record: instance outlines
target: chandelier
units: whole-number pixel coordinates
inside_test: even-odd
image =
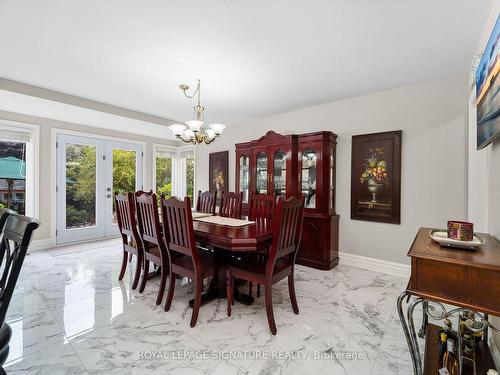
[[[176,137],[186,143],[199,144],[203,143],[208,144],[212,143],[222,132],[226,126],[222,124],[210,124],[209,127],[204,127],[204,108],[201,104],[200,99],[200,80],[198,80],[196,89],[192,95],[188,95],[189,86],[184,84],[179,85],[179,87],[187,98],[191,99],[197,94],[197,105],[193,107],[194,109],[194,120],[186,121],[185,124],[173,124],[168,126]]]

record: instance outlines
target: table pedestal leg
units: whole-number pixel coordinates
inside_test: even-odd
[[[202,298],[201,303],[203,305],[213,300],[218,299],[226,298],[226,284],[225,275],[226,267],[220,267],[218,274],[213,277],[210,282],[206,292],[202,294]],[[233,297],[234,301],[236,301],[246,305],[252,305],[254,302],[254,298],[248,294],[242,293],[239,291],[236,284],[234,289],[234,293]],[[193,299],[189,301],[189,306],[192,308],[194,301]]]

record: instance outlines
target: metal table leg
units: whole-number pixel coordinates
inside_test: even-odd
[[[415,375],[422,375],[422,367],[418,345],[414,327],[413,318],[413,311],[416,305],[423,301],[419,299],[408,306],[407,317],[403,312],[403,305],[405,297],[409,300],[411,295],[405,291],[398,297],[397,306],[398,314],[409,349]]]
[[[420,329],[418,335],[420,338],[424,338],[425,336],[428,323],[428,316],[426,312],[428,307],[428,301],[426,300],[424,300],[422,304],[422,324]]]

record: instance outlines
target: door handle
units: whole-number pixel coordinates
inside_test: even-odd
[[[107,194],[107,198],[111,198],[111,194]]]

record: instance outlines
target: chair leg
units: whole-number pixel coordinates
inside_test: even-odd
[[[120,281],[122,280],[125,274],[125,273],[127,266],[127,262],[128,254],[124,249],[123,254],[123,256],[121,268],[118,279]]]
[[[253,294],[253,282],[249,281],[249,291],[248,293],[252,298]]]
[[[158,292],[156,301],[156,305],[157,305],[161,304],[165,290],[166,285],[166,281],[168,273],[168,262],[162,259],[162,264],[160,272],[160,284]]]
[[[132,260],[133,255],[131,252],[129,255],[129,260],[128,258],[129,264]]]
[[[294,273],[292,272],[288,277],[288,286],[290,298],[293,310],[295,314],[299,314],[299,310],[297,302],[294,284]]]
[[[134,277],[132,285],[132,290],[135,290],[140,280],[141,273],[142,257],[142,256],[139,252],[137,256],[137,261],[135,270]]]
[[[148,276],[149,272],[149,261],[145,259],[144,258],[142,267],[143,269],[142,274],[142,278],[141,283],[139,289],[139,293],[142,293],[144,290],[146,286]]]
[[[176,280],[176,274],[171,272],[170,273],[169,282],[169,286],[168,290],[166,303],[164,309],[164,311],[169,311],[173,298]]]
[[[265,288],[265,300],[266,312],[269,325],[272,335],[276,335],[277,331],[275,322],[274,318],[272,300],[272,284],[270,283],[266,283]]]
[[[259,284],[257,284],[257,297],[260,297],[261,293],[261,285]]]
[[[227,316],[230,317],[231,315],[231,307],[233,303],[233,295],[234,291],[233,289],[234,281],[230,269],[227,269],[226,274],[226,281],[227,289],[226,293],[227,303]]]
[[[196,278],[195,276],[195,296],[194,300],[192,316],[190,324],[191,327],[194,327],[196,325],[198,318],[199,311],[201,304],[201,282],[202,284],[201,276],[197,276]]]

